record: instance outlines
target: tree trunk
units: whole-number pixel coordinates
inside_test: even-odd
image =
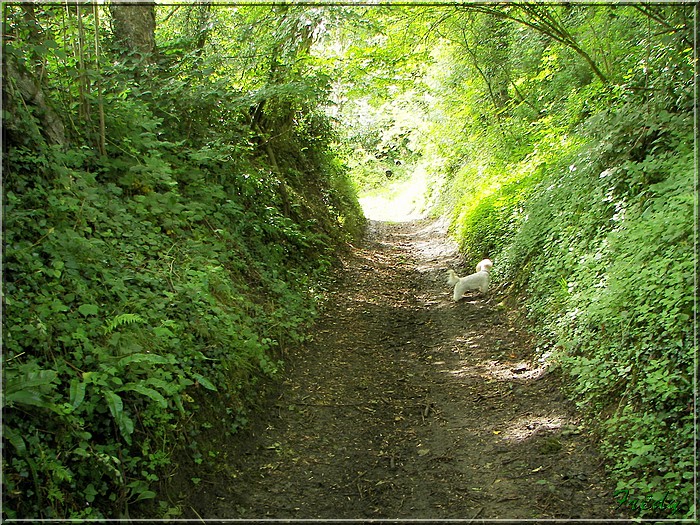
[[[490,83],[493,89],[494,101],[498,110],[502,110],[509,106],[510,98],[508,89],[510,84],[510,29],[508,21],[491,16],[487,22],[487,26],[490,31],[489,40],[492,40],[492,50],[493,64],[490,68],[489,74],[490,78]]]
[[[40,124],[40,131],[48,144],[66,145],[65,127],[60,117],[47,103],[40,82],[25,66],[21,65],[11,53],[7,53],[4,57],[3,86],[4,109],[12,117],[6,121],[6,128],[12,138],[17,142],[24,142],[29,138],[23,130],[22,114],[27,114],[19,109],[21,105],[33,112]]]
[[[97,3],[93,4],[93,8],[95,23],[94,43],[95,47],[95,65],[97,73],[97,80],[96,84],[98,96],[99,132],[98,149],[101,155],[106,155],[106,130],[102,82],[102,76],[100,64],[99,26],[99,7]]]
[[[147,64],[151,62],[153,54],[156,50],[155,41],[155,3],[147,4],[110,4],[109,8],[112,19],[113,31],[116,39],[128,53],[132,53],[139,62]]]

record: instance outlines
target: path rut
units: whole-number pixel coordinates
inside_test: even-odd
[[[502,305],[495,291],[482,298],[477,292],[455,304],[445,281],[445,269],[461,266],[456,247],[446,239],[444,222],[426,220],[399,224],[372,222],[364,244],[352,252],[337,277],[324,312],[316,324],[313,341],[287,356],[286,378],[262,415],[222,462],[217,478],[201,484],[184,514],[199,518],[294,519],[454,519],[613,518],[615,503],[599,457],[574,411],[561,394],[560,377],[538,366],[531,337],[519,326],[517,314]]]

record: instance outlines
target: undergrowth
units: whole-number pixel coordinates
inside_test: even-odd
[[[218,437],[230,437],[247,422],[250,409],[261,397],[264,379],[280,377],[285,348],[303,342],[323,291],[323,280],[338,250],[362,229],[361,212],[341,164],[336,163],[326,145],[329,137],[310,125],[311,111],[298,118],[300,125],[275,147],[304,150],[303,161],[289,155],[274,164],[251,143],[244,122],[230,120],[218,140],[182,140],[140,101],[108,95],[110,139],[105,156],[86,146],[48,144],[32,125],[34,116],[27,111],[12,122],[4,158],[3,347],[3,513],[6,518],[129,518],[136,507],[163,498],[159,492],[185,455],[198,464],[216,457],[203,434],[211,423],[196,416],[205,412],[215,419]]]
[[[530,154],[509,169],[524,169],[520,178],[482,172],[482,178],[467,178],[480,194],[464,206],[457,202],[454,227],[463,252],[474,261],[486,256],[494,258],[496,282],[511,284],[510,292],[523,297],[535,330],[540,334],[540,350],[570,376],[569,392],[599,438],[617,489],[657,500],[680,501],[678,515],[693,516],[693,434],[694,320],[694,164],[692,118],[687,112],[642,111],[630,104],[615,111],[603,111],[587,122],[569,148],[549,149],[544,163],[534,162]],[[641,511],[643,516],[662,517],[663,512],[649,508]],[[493,188],[492,181],[507,180]]]

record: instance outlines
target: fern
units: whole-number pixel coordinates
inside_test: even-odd
[[[126,325],[138,323],[144,323],[145,319],[140,316],[141,315],[135,314],[126,313],[118,315],[108,323],[104,330],[106,335],[111,333],[117,328],[121,326]]]

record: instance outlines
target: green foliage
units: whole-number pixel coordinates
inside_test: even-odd
[[[566,349],[560,360],[575,378],[572,388],[580,404],[610,415],[600,426],[607,437],[604,450],[614,460],[613,469],[633,486],[648,493],[663,491],[671,485],[687,506],[691,500],[693,414],[691,406],[694,346],[693,341],[693,235],[691,218],[693,214],[692,151],[661,163],[648,159],[638,164],[655,165],[658,170],[653,176],[667,175],[667,180],[653,184],[639,197],[619,207],[613,220],[618,224],[606,238],[598,256],[587,254],[583,276],[574,271],[568,278],[569,292],[564,307],[569,314],[557,326],[559,341]],[[620,400],[616,407],[611,400]]]
[[[232,434],[245,423],[266,379],[280,374],[285,346],[303,342],[336,248],[362,231],[363,221],[354,192],[406,177],[419,165],[433,180],[463,252],[470,259],[493,258],[496,280],[522,296],[544,347],[570,376],[570,394],[595,426],[619,487],[680,500],[682,514],[692,516],[693,273],[693,86],[692,5],[472,5],[443,7],[212,6],[207,4],[157,6],[156,54],[140,58],[127,52],[98,7],[20,4],[4,9],[4,53],[27,74],[2,83],[8,112],[4,164],[3,470],[4,518],[128,518],[130,507],[157,498],[158,485],[176,453],[188,455],[197,466],[216,454],[206,450],[207,416],[223,423],[218,432]],[[50,106],[63,116],[65,142],[45,130]],[[337,134],[329,114],[347,129]],[[158,502],[166,518],[174,510]]]
[[[3,93],[14,100],[26,126],[10,136],[4,157],[3,422],[3,518],[127,518],[134,508],[156,498],[178,456],[208,457],[203,412],[219,421],[218,435],[231,435],[247,422],[248,412],[264,393],[263,380],[280,376],[284,348],[304,341],[323,289],[322,282],[337,249],[361,230],[362,218],[344,166],[335,159],[329,145],[333,135],[324,115],[316,108],[323,101],[324,79],[299,67],[260,85],[238,82],[238,70],[206,51],[206,40],[179,38],[163,23],[163,55],[145,68],[112,46],[106,26],[96,27],[92,10],[13,6],[7,9],[8,53],[44,65],[43,88],[55,106],[63,108],[71,142],[50,148],[42,137],[31,100],[18,101],[19,91]],[[95,31],[103,48],[73,47],[71,37],[93,39]],[[96,148],[101,109],[107,133],[104,155]],[[293,36],[283,31],[274,38],[287,40],[286,62],[294,63]],[[250,106],[264,102],[263,118],[251,119]],[[277,20],[273,15],[257,37],[268,38]],[[41,48],[31,43],[38,31],[48,44]],[[221,9],[221,16],[232,16],[236,9]]]
[[[52,516],[87,515],[71,494],[80,497],[90,488],[104,504],[91,506],[91,512],[108,513],[112,504],[118,508],[153,494],[148,488],[176,445],[178,422],[196,409],[197,389],[210,390],[232,413],[229,429],[236,428],[260,375],[275,375],[282,365],[274,356],[276,348],[303,340],[305,326],[313,316],[313,289],[330,256],[330,239],[315,232],[315,222],[297,223],[282,215],[275,206],[274,186],[264,173],[230,174],[237,183],[224,187],[188,179],[193,170],[202,170],[205,162],[200,150],[197,166],[179,166],[171,176],[187,175],[175,185],[152,184],[161,191],[134,186],[132,179],[121,177],[102,184],[93,173],[65,166],[65,154],[56,152],[48,164],[54,167],[54,180],[39,183],[19,193],[11,186],[5,195],[6,226],[5,273],[5,435],[18,453],[5,466],[9,509],[16,508],[19,515]],[[116,168],[129,169],[122,160],[107,160],[97,173],[115,173]],[[125,458],[125,471],[117,470],[112,458]],[[108,470],[91,468],[91,463],[99,460]],[[154,457],[151,448],[166,451]],[[75,165],[76,151],[68,153]],[[25,155],[25,167],[34,160]],[[346,213],[341,201],[338,212]]]
[[[411,15],[402,10],[378,7],[370,10],[362,9],[342,8],[342,24],[333,18],[334,11],[329,12],[326,33],[320,37],[320,45],[314,49],[313,57],[319,68],[332,74],[335,91],[329,101],[329,111],[339,125],[336,152],[350,170],[353,184],[359,192],[371,192],[393,182],[409,179],[420,159],[419,144],[422,131],[425,88],[418,72],[432,61],[427,46],[416,46],[411,40],[398,38]]]
[[[554,348],[551,356],[571,377],[570,393],[598,431],[618,486],[662,497],[665,492],[682,502],[681,513],[692,516],[693,416],[692,412],[693,342],[693,163],[691,119],[687,113],[643,112],[622,103],[615,112],[596,113],[587,123],[588,145],[549,151],[545,171],[529,180],[542,180],[517,199],[510,199],[509,185],[482,196],[457,219],[462,247],[475,258],[489,255],[495,259],[499,280],[511,282],[528,297],[527,306],[545,347]],[[651,517],[654,511],[648,508],[643,515]]]

